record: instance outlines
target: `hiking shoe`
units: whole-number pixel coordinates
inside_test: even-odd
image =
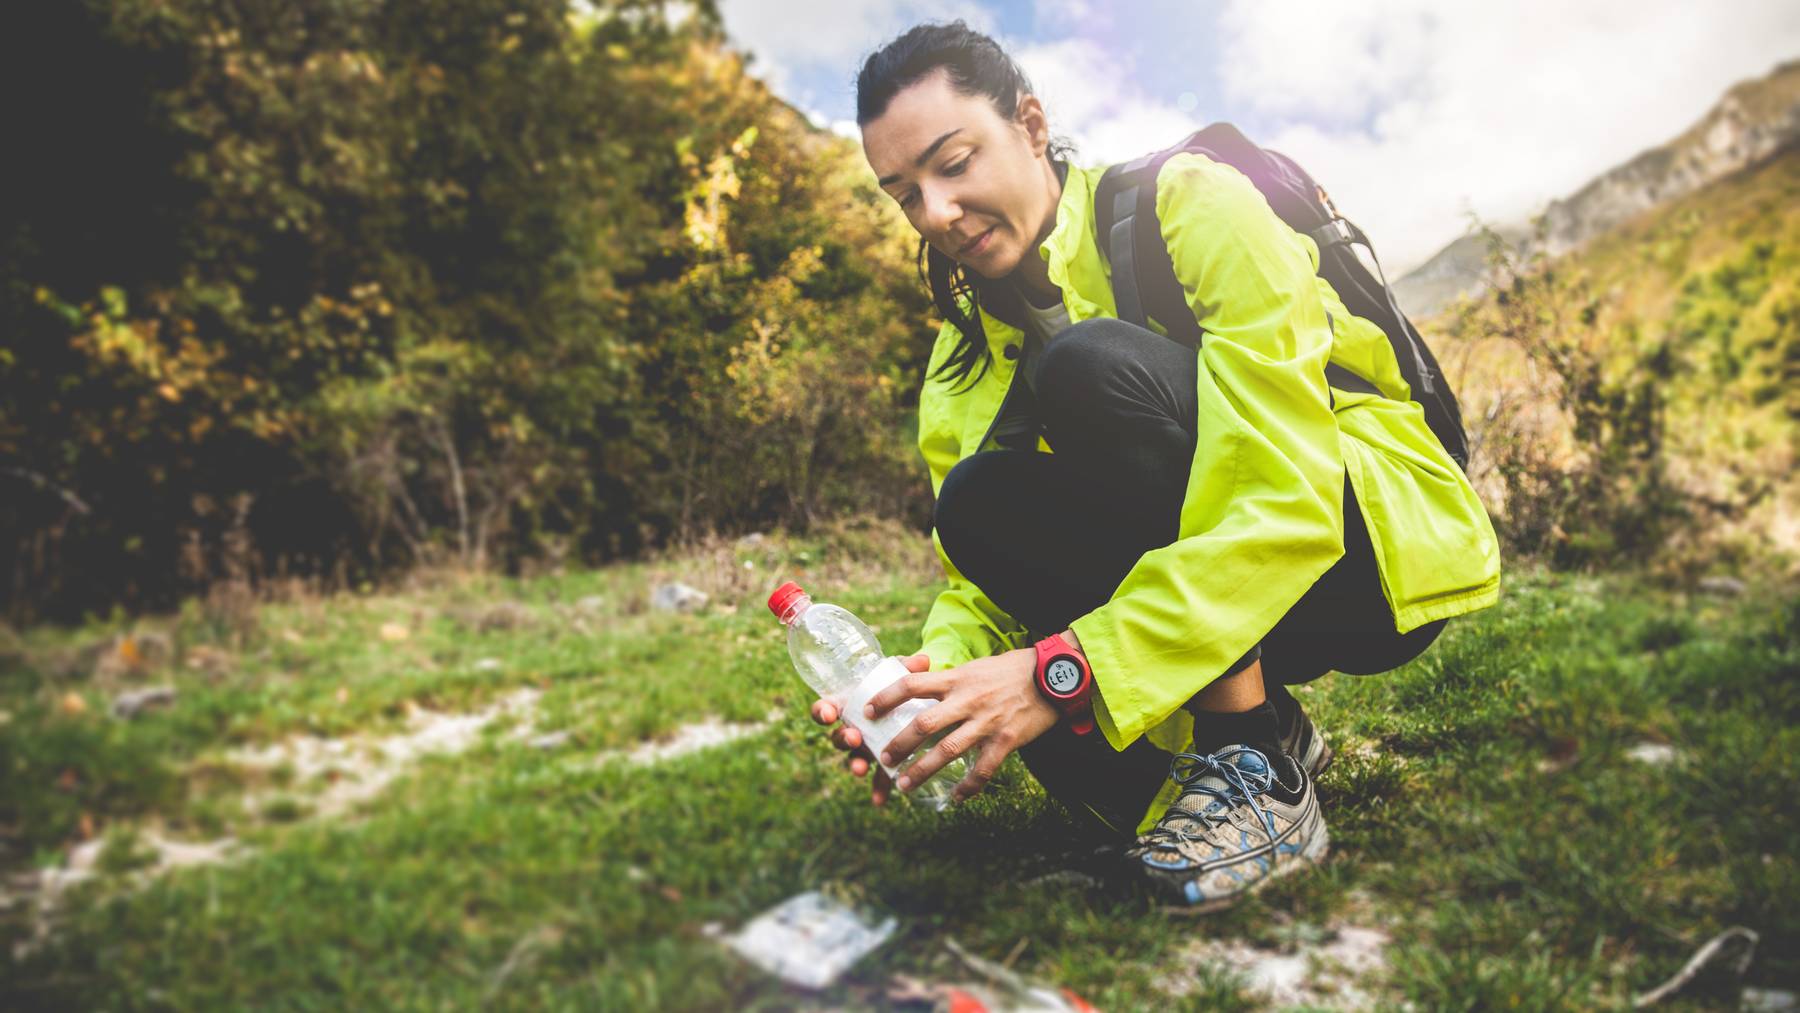
[[[1284,731],[1281,743],[1284,752],[1299,762],[1311,780],[1318,778],[1329,768],[1334,754],[1322,734],[1315,726],[1297,700],[1289,696],[1295,717],[1292,728]],[[1277,706],[1279,711],[1287,708]]]
[[[1209,755],[1182,753],[1174,757],[1171,775],[1184,789],[1155,827],[1140,837],[1126,855],[1156,890],[1173,900],[1176,909],[1188,913],[1203,913],[1226,907],[1282,876],[1320,863],[1329,848],[1329,838],[1312,781],[1300,764],[1287,756],[1276,757],[1273,770],[1268,756],[1256,749],[1239,744]]]

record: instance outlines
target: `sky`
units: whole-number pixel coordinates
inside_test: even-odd
[[[1496,224],[1520,223],[1613,166],[1678,135],[1707,112],[1730,86],[1800,56],[1800,2],[1787,0],[1512,0],[1506,3],[1418,0],[721,0],[727,33],[753,57],[752,70],[816,122],[855,137],[853,79],[864,57],[915,22],[959,18],[992,35],[1021,62],[1046,106],[1053,132],[1076,142],[1080,164],[1102,165],[1161,149],[1210,122],[1232,121],[1254,140],[1296,158],[1331,193],[1338,208],[1370,234],[1390,274],[1403,273],[1467,230],[1471,213]]]

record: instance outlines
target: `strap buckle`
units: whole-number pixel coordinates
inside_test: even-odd
[[[1356,233],[1345,218],[1335,217],[1324,225],[1312,231],[1310,235],[1318,246],[1322,248],[1342,244],[1347,245],[1356,241]]]

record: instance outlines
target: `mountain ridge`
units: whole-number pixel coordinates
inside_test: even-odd
[[[1642,152],[1594,178],[1571,195],[1551,201],[1532,226],[1509,224],[1493,229],[1525,259],[1537,253],[1558,257],[1646,212],[1770,158],[1800,142],[1800,58],[1781,63],[1766,75],[1734,83],[1705,115],[1671,140]],[[1483,289],[1487,257],[1486,240],[1477,232],[1457,238],[1394,283],[1397,298],[1410,314],[1423,318],[1437,313],[1460,297],[1476,295]]]

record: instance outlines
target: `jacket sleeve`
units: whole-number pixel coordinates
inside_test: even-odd
[[[1341,555],[1344,465],[1324,372],[1331,350],[1331,326],[1315,284],[1317,250],[1280,221],[1251,182],[1236,170],[1195,154],[1181,154],[1166,162],[1157,180],[1157,209],[1166,242],[1195,317],[1205,330],[1197,381],[1198,439],[1175,542],[1144,554],[1105,604],[1072,623],[1096,679],[1095,718],[1111,745],[1119,750],[1162,721],[1249,651]]]
[[[922,627],[920,650],[932,659],[932,670],[943,670],[1022,646],[1027,636],[1025,629],[961,574],[949,560],[934,529],[931,543],[947,578],[947,586],[939,592]],[[920,397],[918,446],[926,462],[935,503],[947,474],[961,458],[960,440],[948,384],[929,378],[957,336],[954,327],[948,324],[938,340]]]

